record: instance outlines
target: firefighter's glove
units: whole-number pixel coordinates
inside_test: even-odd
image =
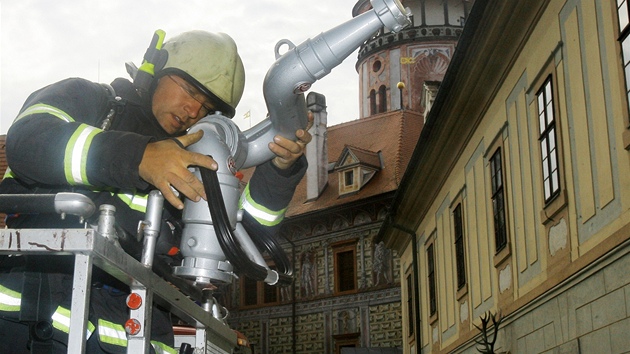
[[[312,135],[307,131],[313,126],[313,113],[309,111],[308,114],[308,123],[306,128],[297,130],[295,134],[297,139],[294,141],[283,137],[279,135],[276,135],[273,142],[269,143],[269,148],[276,156],[272,161],[273,164],[280,169],[284,170],[290,168],[304,153],[307,145],[312,139]]]
[[[203,130],[176,138],[178,143],[171,139],[148,143],[139,166],[139,174],[142,179],[159,189],[166,200],[179,210],[183,209],[183,202],[170,187],[172,187],[194,201],[199,201],[202,197],[205,201],[206,196],[203,184],[187,167],[192,166],[200,166],[211,169],[216,170],[218,165],[211,157],[202,154],[190,152],[184,149],[200,140],[203,135]]]

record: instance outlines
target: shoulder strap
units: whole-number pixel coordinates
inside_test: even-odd
[[[115,89],[111,85],[104,83],[99,84],[106,89],[110,98],[108,105],[110,109],[103,119],[100,128],[103,130],[107,130],[110,128],[115,117],[119,112],[121,112],[126,102],[126,101],[116,94]]]

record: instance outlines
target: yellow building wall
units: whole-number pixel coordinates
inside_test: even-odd
[[[422,314],[422,344],[426,353],[448,351],[479,332],[473,325],[479,323],[479,317],[489,310],[509,314],[549,289],[618,243],[607,240],[630,221],[630,158],[622,143],[622,132],[627,129],[627,107],[616,24],[615,1],[575,0],[550,2],[485,114],[483,119],[418,229],[416,235],[422,235],[419,254]],[[552,210],[544,204],[536,95],[540,85],[550,73],[553,78],[556,110],[557,140],[561,157],[561,189],[565,203]],[[489,159],[498,146],[502,148],[509,249],[507,259],[497,259],[495,252],[489,164]],[[452,213],[454,199],[462,190],[467,278],[467,289],[459,298],[456,283],[455,254]],[[426,246],[432,242],[435,250],[438,312],[437,319],[429,317]],[[550,235],[566,230],[560,237],[560,247],[550,243]],[[411,262],[409,247],[403,260]]]

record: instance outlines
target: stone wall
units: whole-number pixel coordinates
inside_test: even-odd
[[[497,353],[508,351],[512,354],[546,353],[629,353],[630,346],[630,240],[625,245],[612,252],[600,261],[571,278],[565,283],[530,303],[503,320],[495,348]],[[465,353],[479,353],[470,342],[466,349],[460,348]],[[425,347],[427,354],[429,348]]]
[[[374,291],[336,297],[330,297],[296,303],[294,316],[292,304],[289,304],[232,312],[228,320],[231,327],[243,333],[254,344],[256,352],[273,353],[293,353],[293,318],[295,318],[296,353],[333,353],[335,348],[335,336],[357,335],[360,347],[400,348],[402,344],[402,319],[399,288],[387,288]]]
[[[400,315],[401,311],[401,302],[394,302],[370,307],[370,341],[371,347],[376,347],[393,348],[402,346],[402,324]]]

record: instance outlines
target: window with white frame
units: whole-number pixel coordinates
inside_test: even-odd
[[[430,244],[426,249],[427,255],[427,272],[429,296],[429,315],[433,316],[437,314],[437,281],[435,271],[435,263],[434,244]]]
[[[505,200],[503,184],[503,173],[501,149],[497,149],[490,159],[490,166],[491,186],[494,228],[495,242],[495,252],[497,253],[503,249],[507,244],[507,234],[505,210]]]
[[[628,2],[627,0],[617,0],[617,9],[619,25],[619,40],[621,44],[623,69],[625,74],[626,84],[626,95],[628,104],[630,105],[630,31],[630,16]]]
[[[558,195],[560,191],[560,182],[558,156],[556,133],[556,126],[552,82],[551,75],[544,82],[537,94],[539,129],[539,141],[541,149],[544,197],[545,203],[548,203]]]
[[[414,305],[413,301],[414,285],[412,274],[408,273],[406,276],[407,293],[406,300],[407,309],[408,323],[408,337],[414,336]]]
[[[465,250],[463,224],[462,207],[460,202],[453,211],[453,215],[455,247],[456,272],[457,280],[457,290],[462,289],[466,284]]]

